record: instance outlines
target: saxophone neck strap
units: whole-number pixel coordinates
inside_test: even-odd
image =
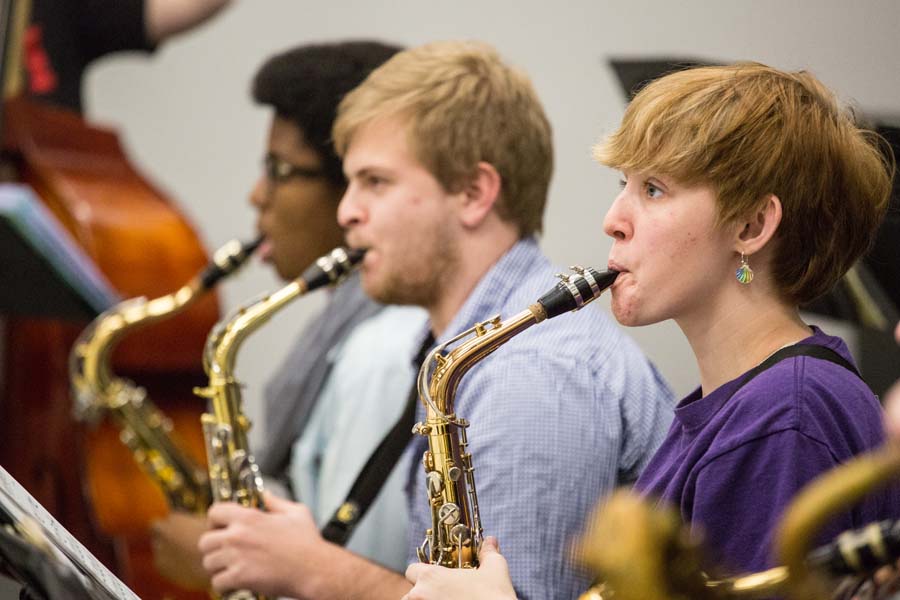
[[[807,356],[828,361],[843,367],[862,379],[861,375],[854,365],[832,349],[822,346],[811,344],[795,344],[784,348],[780,349],[754,368],[746,373],[738,385],[732,392],[730,396],[732,396],[759,374],[767,370],[781,361],[797,356]]]
[[[358,475],[344,501],[338,508],[321,532],[324,539],[341,546],[346,545],[356,527],[363,518],[385,483],[407,446],[412,436],[418,392],[415,379],[404,407],[398,420],[383,438]],[[434,336],[428,335],[414,360],[417,372],[428,352],[434,344]]]

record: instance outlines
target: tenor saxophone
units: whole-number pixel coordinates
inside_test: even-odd
[[[824,600],[832,596],[829,581],[837,577],[868,574],[881,566],[893,564],[900,556],[900,520],[872,523],[858,530],[846,531],[826,545],[810,550],[815,533],[837,512],[856,503],[866,494],[900,477],[900,448],[890,444],[883,448],[857,457],[825,473],[805,486],[787,508],[776,531],[776,553],[782,565],[764,571],[715,580],[704,575],[701,544],[681,522],[675,510],[656,508],[632,493],[621,491],[614,494],[596,514],[591,532],[581,543],[580,558],[604,578],[606,583],[591,589],[582,598],[596,600],[667,600],[685,598],[700,600],[720,600],[767,597],[781,593],[794,600]]]
[[[240,382],[234,378],[236,355],[243,341],[266,322],[278,311],[297,297],[319,288],[336,284],[345,278],[362,259],[364,251],[339,248],[320,258],[298,278],[275,292],[238,310],[215,327],[207,339],[203,359],[204,367],[209,379],[208,387],[193,390],[196,394],[208,400],[210,410],[201,416],[206,444],[210,487],[214,501],[231,501],[247,507],[263,508],[262,492],[263,484],[260,472],[249,451],[248,438],[250,423],[242,409]],[[249,600],[263,597],[247,590],[236,590],[223,595],[224,600]]]
[[[467,371],[512,338],[533,325],[568,311],[577,310],[596,298],[615,281],[618,273],[614,271],[599,272],[591,268],[571,267],[573,273],[559,276],[561,280],[555,287],[522,312],[504,321],[498,316],[477,324],[431,351],[424,362],[417,379],[418,392],[426,410],[425,421],[416,424],[412,432],[428,437],[428,448],[423,457],[432,525],[417,552],[420,561],[454,568],[473,568],[479,566],[477,557],[483,538],[477,499],[471,453],[467,452],[466,420],[457,416],[454,411],[455,393],[461,379]],[[446,353],[447,347],[466,338],[470,338]]]
[[[233,239],[216,251],[210,264],[187,284],[171,294],[150,300],[142,297],[127,300],[102,313],[82,332],[74,344],[69,357],[69,370],[74,399],[74,414],[80,420],[96,423],[103,415],[109,415],[120,429],[120,438],[132,452],[133,457],[163,492],[170,506],[194,512],[202,512],[209,505],[209,491],[205,470],[196,465],[170,437],[171,423],[147,397],[146,390],[129,380],[115,375],[110,366],[110,358],[118,343],[135,329],[170,317],[180,312],[216,285],[218,281],[236,272],[252,254],[261,240],[243,244]]]

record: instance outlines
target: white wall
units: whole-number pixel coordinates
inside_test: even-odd
[[[458,0],[454,2],[334,0],[319,3],[296,0],[246,0],[235,4],[211,23],[165,45],[153,57],[123,56],[103,60],[88,75],[86,97],[91,119],[117,127],[134,160],[181,203],[210,249],[235,236],[251,236],[255,218],[245,199],[259,168],[267,114],[250,103],[247,86],[255,70],[268,55],[303,42],[344,38],[374,37],[411,45],[439,39],[460,38],[480,39],[494,44],[505,57],[531,74],[554,126],[557,166],[547,213],[544,246],[554,261],[605,266],[609,244],[601,230],[601,220],[617,189],[617,176],[591,162],[590,146],[619,122],[625,99],[607,63],[610,57],[680,56],[716,60],[758,60],[784,69],[809,68],[843,97],[868,112],[900,114],[900,2],[893,0],[847,2],[843,0],[681,1],[626,1]],[[239,358],[239,374],[247,383],[245,396],[252,414],[263,383],[284,352],[295,330],[318,302],[310,297],[298,303],[249,340]],[[631,331],[680,394],[690,390],[698,378],[686,341],[672,324],[663,324]],[[258,266],[224,287],[224,298],[228,308],[277,285],[275,278]]]

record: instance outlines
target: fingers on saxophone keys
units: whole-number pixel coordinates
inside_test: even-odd
[[[217,502],[212,505],[207,514],[207,522],[211,528],[219,528],[227,526],[233,522],[246,518],[255,510],[244,507],[232,502]]]
[[[405,574],[406,579],[411,583],[415,585],[422,572],[430,566],[426,564],[422,563],[411,563],[407,568]]]

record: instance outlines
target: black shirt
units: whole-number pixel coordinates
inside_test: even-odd
[[[126,50],[152,51],[155,45],[147,38],[144,15],[144,0],[33,0],[30,24],[25,36],[23,55],[27,95],[81,112],[81,85],[84,72],[91,61],[109,53]]]

